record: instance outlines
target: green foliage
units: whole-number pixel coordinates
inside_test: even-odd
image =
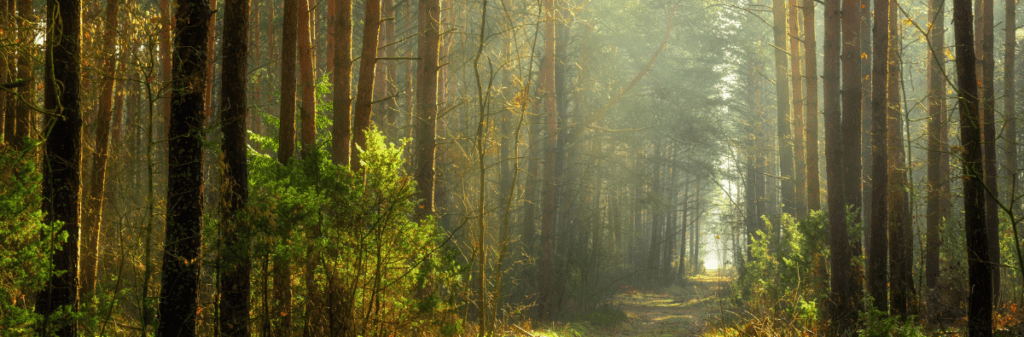
[[[858,335],[864,337],[921,337],[926,336],[921,326],[913,323],[913,317],[909,318],[906,322],[902,322],[899,316],[890,316],[886,313],[873,308],[868,312],[864,312],[860,313],[860,317],[863,323],[863,328],[857,330]],[[867,299],[865,303],[871,303]]]
[[[796,222],[786,213],[781,218],[781,237],[776,239],[762,231],[758,231],[750,247],[750,257],[740,277],[732,286],[751,319],[740,325],[747,326],[744,331],[767,331],[771,334],[798,334],[806,329],[812,329],[820,324],[820,309],[818,305],[828,292],[826,266],[829,250],[823,243],[827,235],[827,218],[824,212],[815,211],[802,221]],[[767,233],[775,233],[773,225],[765,218]],[[768,322],[763,317],[773,317]]]
[[[455,301],[452,295],[460,283],[459,274],[464,267],[455,262],[457,253],[443,243],[447,236],[431,218],[417,223],[410,218],[416,205],[414,180],[403,171],[402,146],[386,145],[384,137],[375,129],[368,133],[367,146],[361,157],[364,169],[357,173],[344,166],[333,165],[326,150],[322,148],[302,158],[296,158],[284,165],[267,155],[250,150],[250,199],[247,214],[264,253],[315,266],[314,280],[317,287],[343,289],[352,296],[357,328],[364,336],[397,329],[423,329],[461,332],[461,322],[451,315]],[[277,147],[273,138],[254,137],[265,148]]]
[[[0,197],[0,335],[30,335],[33,323],[40,319],[28,302],[28,295],[41,289],[51,272],[50,262],[53,250],[59,247],[59,243],[67,239],[66,233],[56,233],[56,229],[60,228],[59,223],[49,226],[43,223],[43,215],[40,209],[42,198],[39,190],[41,175],[33,162],[31,148],[23,152],[0,152]],[[52,240],[40,240],[41,235]]]

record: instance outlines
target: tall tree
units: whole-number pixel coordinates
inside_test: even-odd
[[[350,161],[351,124],[351,87],[351,69],[352,65],[350,51],[351,47],[352,25],[351,21],[352,9],[352,0],[341,0],[340,4],[336,4],[334,49],[333,58],[333,111],[332,144],[331,154],[333,164],[348,166]]]
[[[222,149],[222,184],[220,236],[223,242],[219,255],[221,260],[219,282],[221,295],[220,299],[219,330],[224,336],[249,336],[250,288],[250,276],[252,265],[250,256],[249,225],[239,213],[245,209],[248,198],[247,137],[247,102],[249,10],[249,0],[225,0],[223,24],[221,98],[220,124],[223,136]]]
[[[6,92],[0,92],[0,145],[6,144],[10,141],[9,132],[11,131],[6,128],[8,119],[13,120],[14,113],[7,109],[8,96]],[[9,50],[0,51],[0,82],[4,83],[8,83],[10,78],[10,64],[8,60],[14,54]],[[11,15],[14,11],[8,6],[10,1],[0,0],[0,28],[11,31]]]
[[[285,0],[283,12],[280,88],[280,115],[278,161],[284,165],[294,156],[295,141],[296,65],[296,53],[298,22],[298,2],[303,0]],[[273,275],[274,301],[277,305],[274,311],[281,314],[276,316],[275,335],[280,336],[290,335],[292,322],[291,317],[291,260],[286,254],[276,254],[274,258]]]
[[[939,265],[940,231],[944,217],[948,212],[947,206],[949,197],[948,173],[942,169],[942,163],[948,164],[948,156],[945,151],[944,146],[948,131],[946,110],[945,45],[944,0],[930,0],[929,4],[928,27],[929,56],[928,77],[928,112],[929,116],[928,129],[928,191],[926,219],[925,283],[929,304],[937,304],[940,293],[936,288],[940,272]],[[1012,84],[1012,77],[1006,77],[1007,82]],[[1006,97],[1012,101],[1012,94]],[[1012,59],[1007,60],[1012,63]]]
[[[842,199],[846,212],[854,212],[853,223],[860,223],[862,202],[861,185],[861,156],[860,152],[861,142],[861,99],[862,91],[860,74],[862,53],[860,46],[861,0],[843,1],[842,16],[842,108],[841,134],[843,138],[842,163],[844,171],[842,177],[844,186]],[[861,242],[859,236],[847,237],[847,249],[849,249],[849,259],[844,269],[848,268],[845,276],[849,283],[845,291],[837,300],[837,304],[844,313],[837,317],[841,320],[847,320],[841,327],[848,324],[852,327],[862,295],[863,270],[861,264],[852,264],[852,258],[862,256]],[[847,227],[853,224],[847,223]]]
[[[88,296],[95,287],[99,249],[99,235],[102,222],[102,213],[104,201],[105,182],[112,108],[113,108],[113,92],[116,75],[115,41],[117,32],[119,7],[118,0],[108,0],[105,9],[103,44],[104,56],[100,85],[101,94],[97,114],[96,139],[91,184],[88,195],[85,201],[86,205],[82,225],[83,239],[81,263],[81,293]]]
[[[53,273],[36,299],[36,313],[42,315],[43,319],[37,331],[39,335],[48,336],[54,333],[58,336],[69,337],[78,335],[76,319],[72,315],[78,311],[79,302],[78,297],[79,279],[78,270],[80,225],[79,221],[80,201],[81,133],[82,121],[80,109],[80,2],[76,0],[50,0],[47,4],[47,25],[53,29],[47,29],[44,89],[45,108],[53,113],[47,115],[47,128],[50,132],[45,143],[43,179],[43,209],[46,215],[44,221],[52,225],[60,224],[60,231],[67,233],[67,238],[52,256],[53,269],[61,273]],[[61,312],[60,317],[52,317],[57,312]],[[51,236],[48,240],[57,240]]]
[[[1016,0],[1005,0],[1005,47],[1004,70],[1004,112],[1006,116],[1005,128],[1006,150],[1006,163],[1008,190],[1013,191],[1018,191],[1016,187],[1020,185],[1016,179],[1018,175],[1017,168],[1017,114],[1015,108],[1015,72],[1016,28]],[[1014,195],[1010,194],[1008,199],[1010,203],[1009,207],[1015,207]],[[996,273],[997,279],[1000,274]]]
[[[435,153],[436,147],[435,133],[437,118],[437,87],[440,14],[440,0],[420,0],[419,5],[419,27],[420,35],[418,43],[419,60],[417,64],[416,116],[413,122],[417,148],[414,154],[415,171],[414,175],[419,188],[418,195],[421,205],[417,209],[417,218],[421,219],[434,212]]]
[[[981,4],[981,33],[977,36],[981,41],[981,47],[979,60],[981,71],[980,107],[983,129],[982,139],[984,172],[986,189],[986,221],[990,264],[993,286],[994,302],[998,302],[998,295],[1000,286],[999,269],[1000,260],[998,230],[999,225],[998,186],[997,174],[998,174],[996,146],[997,138],[995,122],[994,51],[994,37],[993,20],[994,0],[978,0]]]
[[[983,180],[981,142],[981,121],[979,117],[979,104],[976,60],[974,50],[971,4],[970,0],[953,0],[953,19],[956,55],[958,109],[960,117],[960,127],[964,184],[964,205],[968,268],[968,337],[992,336],[992,292],[991,269],[988,264],[989,260],[988,241],[985,217],[985,188]]]
[[[380,30],[381,0],[367,0],[364,19],[363,42],[360,63],[359,77],[352,124],[353,144],[351,152],[351,165],[354,171],[361,169],[359,148],[365,149],[366,143],[366,133],[370,125],[372,113],[372,104],[375,68],[377,63],[378,35]]]
[[[905,318],[908,314],[912,303],[912,257],[904,247],[912,246],[912,237],[908,235],[911,224],[907,190],[908,184],[903,136],[903,119],[900,101],[900,35],[898,21],[897,3],[893,0],[889,5],[889,35],[887,89],[887,103],[888,107],[887,130],[888,191],[887,195],[888,207],[889,264],[890,276],[889,283],[891,312]]]
[[[212,12],[205,0],[177,0],[175,5],[174,52],[174,65],[171,95],[172,106],[169,133],[169,162],[167,202],[168,207],[162,273],[162,283],[159,308],[160,323],[158,334],[164,336],[195,336],[198,300],[199,275],[201,264],[203,195],[202,153],[206,74],[208,19]]]
[[[819,162],[818,151],[818,97],[817,60],[815,34],[815,23],[814,0],[803,0],[804,22],[805,80],[806,78],[805,119],[806,173],[805,177],[807,190],[806,195],[808,210],[820,210]]]
[[[20,43],[22,49],[18,52],[17,67],[17,77],[26,82],[18,90],[18,95],[26,99],[15,100],[13,135],[14,148],[19,150],[24,149],[24,142],[26,137],[30,137],[31,119],[31,102],[34,102],[34,89],[33,70],[34,66],[32,45],[35,40],[35,31],[32,27],[35,18],[32,0],[16,0],[18,16],[21,24]]]
[[[842,124],[843,118],[840,106],[839,76],[840,56],[840,29],[844,27],[840,13],[840,4],[838,0],[825,0],[825,10],[824,75],[824,103],[827,183],[829,192],[828,206],[830,229],[831,263],[832,267],[831,281],[831,293],[833,306],[831,311],[833,335],[845,335],[852,331],[855,313],[849,305],[852,299],[850,282],[851,254],[846,222],[846,204],[844,200],[846,184],[843,152],[844,148],[843,142],[850,142],[844,138]]]
[[[801,74],[801,51],[800,47],[801,33],[797,0],[788,0],[788,9],[789,15],[788,22],[789,30],[791,71],[792,97],[793,145],[795,167],[793,176],[795,197],[794,202],[795,216],[802,219],[807,213],[807,204],[804,138],[804,122],[803,109],[804,99],[802,88],[803,80]]]
[[[310,8],[308,0],[297,0],[297,36],[300,77],[301,98],[300,105],[301,127],[301,142],[303,155],[307,156],[314,150],[316,134],[315,117],[316,113],[315,89],[315,80],[313,72],[314,56],[312,50]]]
[[[539,311],[541,320],[548,319],[554,314],[555,299],[554,252],[557,190],[556,179],[556,163],[557,157],[555,149],[558,142],[558,113],[556,95],[555,70],[555,41],[556,37],[554,7],[554,0],[543,0],[542,5],[544,14],[543,27],[544,33],[543,59],[541,67],[541,87],[539,91],[542,101],[545,129],[547,133],[544,152],[542,205],[541,224],[541,251],[539,265],[538,282],[540,293]]]
[[[777,136],[779,151],[781,182],[781,195],[784,213],[795,214],[796,207],[795,194],[795,185],[793,171],[794,160],[793,155],[793,139],[790,126],[791,120],[789,84],[787,77],[787,61],[788,49],[786,43],[786,5],[785,0],[772,0],[774,44],[776,100],[777,114]]]
[[[887,120],[888,112],[887,92],[889,33],[889,8],[890,0],[875,0],[874,4],[872,77],[872,120],[871,124],[872,186],[869,247],[867,284],[868,294],[872,296],[874,308],[884,312],[888,311],[888,281],[887,277],[888,245],[887,226],[888,216],[887,196],[888,186],[887,136],[888,128]]]

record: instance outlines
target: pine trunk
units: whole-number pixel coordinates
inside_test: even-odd
[[[361,168],[359,148],[366,149],[366,133],[370,126],[372,114],[372,104],[375,68],[377,63],[378,38],[381,14],[381,0],[367,0],[364,19],[363,44],[360,60],[360,66],[353,120],[352,126],[353,142],[351,153],[351,165],[354,171],[359,171]]]
[[[888,239],[887,232],[888,210],[887,196],[888,186],[888,163],[887,159],[888,141],[888,109],[887,102],[889,30],[889,8],[890,0],[874,0],[874,27],[872,83],[872,120],[871,125],[872,179],[872,190],[870,222],[869,253],[867,262],[868,272],[868,293],[873,299],[873,307],[883,312],[888,311]]]

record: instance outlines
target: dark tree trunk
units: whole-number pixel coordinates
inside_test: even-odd
[[[350,159],[351,123],[351,94],[351,69],[352,65],[350,51],[351,47],[352,25],[351,21],[352,11],[352,0],[341,0],[340,4],[336,4],[334,49],[333,58],[333,115],[332,138],[332,162],[337,165],[349,166]]]
[[[301,99],[300,103],[301,131],[301,143],[303,156],[309,156],[315,149],[316,127],[315,123],[316,105],[314,89],[316,81],[313,72],[313,55],[311,43],[310,12],[309,2],[305,0],[299,0],[297,8],[297,36],[300,77]]]
[[[221,106],[220,119],[223,137],[222,148],[222,189],[220,234],[223,245],[220,251],[220,300],[219,331],[226,336],[249,336],[250,288],[251,258],[249,254],[249,224],[238,214],[245,209],[248,197],[247,140],[247,96],[248,62],[249,0],[225,0],[222,52]]]
[[[554,258],[555,225],[557,209],[556,204],[558,190],[556,179],[556,148],[558,141],[558,124],[555,75],[555,37],[554,0],[544,0],[542,4],[545,18],[543,25],[544,33],[543,56],[540,94],[543,101],[543,114],[546,118],[545,122],[546,128],[545,161],[544,159],[541,235],[541,253],[539,263],[539,281],[540,299],[538,304],[541,321],[549,319],[554,315],[555,295]]]
[[[0,146],[10,142],[10,138],[14,135],[7,133],[11,130],[7,130],[7,119],[14,119],[14,113],[7,108],[8,96],[6,92],[0,92]],[[9,7],[9,1],[5,0],[0,0],[0,28],[7,30],[11,30],[11,14],[15,11]],[[0,83],[9,83],[10,65],[7,60],[13,56],[13,53],[6,50],[0,53]]]
[[[172,105],[169,134],[168,210],[163,258],[161,300],[159,307],[160,322],[158,334],[164,336],[196,336],[196,314],[198,307],[198,293],[202,236],[203,193],[202,186],[202,153],[206,74],[208,19],[212,14],[205,0],[177,0],[176,5],[174,41],[174,65],[171,94]]]
[[[51,133],[45,144],[43,178],[43,206],[45,223],[63,222],[59,231],[68,233],[67,239],[52,256],[53,271],[63,271],[59,275],[51,274],[47,283],[37,296],[35,312],[43,316],[43,320],[37,329],[39,335],[48,336],[52,334],[64,337],[78,336],[77,322],[68,312],[58,317],[51,316],[63,307],[70,307],[70,313],[77,313],[79,308],[78,291],[79,285],[78,264],[79,254],[81,138],[82,119],[80,109],[80,3],[76,0],[49,0],[47,4],[47,26],[57,28],[47,30],[44,90],[45,108],[54,113],[47,115],[47,128]],[[57,240],[53,236],[47,240]]]
[[[415,133],[416,149],[414,162],[415,166],[415,177],[419,191],[420,206],[417,210],[417,218],[422,219],[434,213],[435,152],[436,148],[435,134],[437,118],[437,88],[440,11],[440,0],[420,0],[419,5],[419,25],[420,37],[418,43],[418,52],[420,59],[417,64],[416,117],[413,122]],[[537,128],[531,126],[531,131]]]
[[[816,54],[814,0],[803,0],[804,18],[804,45],[806,90],[805,107],[805,118],[806,172],[807,204],[809,211],[821,210],[820,199],[819,172],[818,141],[818,79]]]
[[[862,170],[861,157],[861,124],[862,101],[861,62],[862,54],[860,46],[861,2],[866,0],[847,0],[843,2],[842,37],[842,120],[842,141],[844,147],[842,151],[843,179],[845,185],[843,189],[843,201],[847,210],[854,213],[853,223],[861,223],[862,200],[861,179]],[[848,238],[850,262],[848,272],[845,276],[850,283],[845,296],[840,304],[847,306],[851,328],[857,318],[856,311],[860,308],[863,295],[863,265],[858,263],[852,263],[853,258],[862,258],[862,246],[859,234]],[[848,222],[847,227],[854,225]]]
[[[974,54],[971,4],[969,0],[953,0],[953,20],[956,50],[956,61],[960,123],[961,143],[963,147],[963,165],[965,225],[968,263],[968,336],[975,337],[992,335],[992,292],[991,269],[988,264],[989,260],[985,207],[985,189],[983,180],[980,123],[976,59]]]
[[[375,69],[377,61],[378,38],[381,13],[381,0],[367,0],[366,5],[364,21],[363,41],[357,90],[352,127],[353,143],[351,154],[351,166],[354,172],[362,169],[359,160],[360,156],[358,148],[366,149],[366,133],[370,127],[372,112],[372,103]]]
[[[113,99],[114,84],[116,76],[116,63],[114,47],[118,23],[118,0],[107,0],[105,12],[105,27],[103,39],[103,49],[106,54],[104,58],[102,79],[100,85],[101,92],[97,116],[96,142],[93,160],[93,172],[82,224],[83,239],[80,276],[81,280],[81,294],[88,296],[92,293],[96,282],[97,264],[99,253],[99,235],[101,227],[104,198],[106,171]]]
[[[15,100],[13,135],[14,148],[18,150],[24,149],[25,138],[30,137],[31,119],[30,102],[34,102],[34,90],[33,67],[32,48],[26,45],[18,54],[17,77],[27,82],[18,88],[18,94],[25,100]],[[36,20],[33,10],[33,0],[16,0],[18,15],[22,23],[21,27],[22,31],[19,42],[23,44],[31,44],[35,39],[35,34],[31,24]]]
[[[907,256],[907,251],[903,248],[913,244],[912,238],[905,234],[910,225],[910,213],[906,189],[908,185],[903,137],[903,119],[900,98],[900,37],[898,23],[897,3],[893,0],[889,7],[889,35],[887,93],[888,119],[887,132],[888,189],[887,198],[889,210],[888,217],[890,288],[890,307],[892,314],[906,317],[909,313],[912,295],[911,291],[912,281],[911,256]]]
[[[986,199],[986,222],[991,273],[992,279],[993,303],[998,305],[999,299],[1000,280],[999,275],[1000,255],[998,231],[999,226],[998,185],[998,175],[996,146],[997,138],[995,120],[994,51],[994,37],[993,20],[994,0],[979,0],[983,2],[981,18],[982,22],[980,38],[982,47],[980,61],[982,73],[981,83],[983,88],[980,92],[981,115],[983,128],[982,142],[983,152],[984,180],[987,188]]]
[[[943,139],[948,130],[946,112],[946,98],[945,61],[944,0],[930,0],[929,5],[929,34],[928,111],[929,115],[928,132],[928,190],[926,222],[925,283],[929,304],[937,304],[940,294],[936,288],[940,273],[939,262],[939,250],[941,243],[940,232],[944,217],[949,212],[945,207],[949,200],[948,174],[942,170],[941,163],[948,160],[943,147],[944,143]],[[1009,74],[1005,79],[1012,83],[1012,78]],[[928,319],[934,318],[934,312],[931,312]],[[1007,95],[1008,99],[1012,99],[1012,95]],[[1007,60],[1012,64],[1012,57]]]
[[[281,61],[281,77],[280,122],[278,160],[282,163],[286,163],[294,155],[295,139],[296,66],[296,57],[298,22],[298,2],[303,0],[284,0]]]
[[[869,245],[867,286],[869,294],[873,299],[873,307],[883,312],[888,311],[888,281],[887,277],[888,245],[887,227],[888,215],[887,193],[888,189],[887,133],[888,122],[887,91],[889,31],[889,0],[874,0],[874,26],[872,86],[872,134],[871,141],[872,163],[872,189]]]

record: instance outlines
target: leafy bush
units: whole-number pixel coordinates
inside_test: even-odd
[[[60,225],[49,226],[42,223],[43,215],[40,209],[42,198],[39,190],[41,175],[30,157],[32,149],[21,152],[0,152],[0,196],[0,335],[26,335],[31,333],[33,323],[42,318],[33,313],[33,306],[29,294],[39,290],[45,283],[52,270],[50,263],[53,250],[59,247],[59,243],[67,239],[67,234],[55,231]],[[40,234],[49,240],[40,240]]]
[[[363,170],[354,173],[346,166],[332,165],[324,148],[282,165],[269,156],[250,150],[250,179],[251,193],[248,213],[258,235],[266,238],[265,253],[315,268],[306,277],[305,299],[319,301],[326,307],[346,307],[359,335],[377,335],[385,332],[423,330],[460,332],[460,323],[452,313],[455,305],[451,290],[459,288],[461,267],[456,261],[455,253],[443,244],[446,236],[431,218],[417,223],[411,219],[416,204],[414,180],[403,172],[402,146],[385,145],[384,137],[374,129],[368,134],[367,147],[362,153]],[[326,296],[315,296],[322,289],[338,289],[343,298],[336,303],[326,303]],[[272,138],[256,138],[266,148],[276,148]],[[305,313],[310,322],[328,318],[316,313]]]

